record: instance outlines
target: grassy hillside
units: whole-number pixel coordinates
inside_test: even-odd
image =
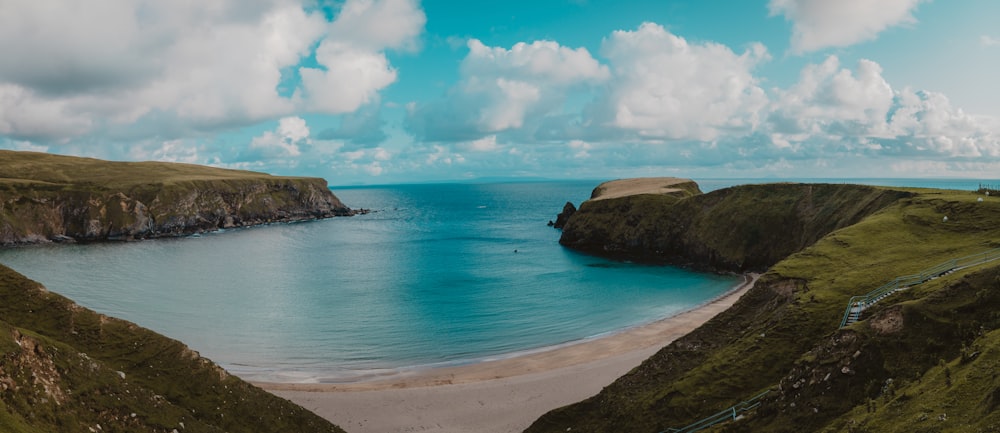
[[[1000,383],[993,371],[1000,317],[994,310],[1000,303],[1000,269],[996,262],[954,273],[889,297],[863,315],[862,321],[840,331],[838,325],[849,297],[867,292],[898,276],[916,273],[941,262],[1000,246],[1000,199],[967,192],[837,186],[766,185],[702,195],[671,203],[650,203],[647,198],[624,200],[600,212],[599,217],[628,228],[683,224],[692,238],[713,246],[714,254],[683,255],[694,247],[659,254],[705,264],[744,265],[754,256],[776,257],[755,287],[733,307],[694,332],[674,342],[592,398],[545,414],[528,431],[659,431],[681,427],[771,388],[760,407],[745,420],[716,427],[713,431],[754,432],[859,431],[895,431],[898,419],[915,431],[998,431],[996,405]],[[672,227],[657,227],[644,233],[671,233]],[[685,209],[692,215],[674,216],[676,209]],[[947,367],[952,385],[940,377]],[[650,251],[649,247],[640,240],[637,251]],[[946,412],[954,413],[945,421],[936,419]]]
[[[0,182],[17,184],[32,183],[55,185],[87,185],[92,187],[119,190],[141,185],[161,183],[166,184],[173,184],[197,180],[227,180],[277,178],[266,174],[248,171],[232,170],[189,164],[158,162],[119,162],[44,153],[0,150]]]
[[[225,228],[254,225],[277,221],[290,221],[321,218],[355,213],[331,193],[324,179],[280,177],[265,174],[184,164],[149,162],[116,162],[29,152],[0,151],[0,245],[54,241],[96,241],[175,236]]]
[[[81,307],[7,268],[0,265],[0,359],[0,431],[5,433],[80,432],[338,432],[343,431],[304,409],[243,382],[179,343],[128,322],[101,315]]]
[[[587,251],[649,261],[661,261],[727,271],[763,270],[792,253],[808,246],[832,231],[852,224],[911,193],[856,185],[796,184],[773,184],[769,185],[745,185],[691,196],[637,195],[605,200],[590,200],[581,204],[580,208],[566,224],[560,241],[563,245]]]

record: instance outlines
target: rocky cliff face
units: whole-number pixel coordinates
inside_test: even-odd
[[[1000,246],[1000,199],[968,191],[911,189],[903,191],[847,185],[785,185],[738,187],[671,202],[640,197],[584,204],[564,230],[603,254],[642,254],[714,265],[716,269],[774,261],[756,283],[734,306],[667,346],[590,399],[552,411],[533,423],[528,432],[675,431],[769,390],[757,409],[740,415],[743,419],[713,427],[711,431],[787,433],[808,432],[1000,432],[1000,316],[995,307],[1000,300],[1000,260],[960,269],[894,294],[865,309],[860,321],[844,328],[839,326],[850,297],[864,294],[897,276],[914,274],[963,257],[975,257]]]
[[[724,189],[705,194],[696,193],[685,197],[647,194],[632,195],[584,202],[565,225],[560,241],[563,245],[593,253],[649,261],[659,261],[721,271],[762,271],[793,252],[801,250],[834,230],[848,226],[910,194],[909,193],[856,185],[802,184],[772,184],[768,185],[747,185]]]
[[[191,180],[182,182],[137,184],[123,188],[112,188],[92,185],[64,184],[22,180],[0,181],[0,244],[6,245],[55,241],[88,241],[125,240],[183,235],[227,228],[249,226],[273,222],[296,221],[350,215],[354,212],[333,195],[321,178],[281,178],[262,175],[257,178]]]

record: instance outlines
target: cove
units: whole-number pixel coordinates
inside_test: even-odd
[[[546,226],[568,199],[579,205],[598,181],[561,181],[557,182],[416,185],[340,188],[333,190],[348,206],[375,210],[370,214],[305,223],[283,224],[213,233],[194,237],[123,243],[36,246],[0,250],[0,262],[89,308],[133,322],[179,340],[238,375],[251,380],[297,382],[351,381],[404,368],[468,363],[600,336],[670,316],[708,301],[740,283],[739,277],[691,272],[683,269],[611,261],[570,251],[558,245],[559,231]]]

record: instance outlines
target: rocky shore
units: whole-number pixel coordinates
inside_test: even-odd
[[[331,192],[324,179],[270,176],[266,174],[181,164],[112,162],[53,155],[4,151],[0,156],[0,246],[50,242],[82,242],[127,240],[179,236],[221,229],[353,215],[365,212],[350,209]]]

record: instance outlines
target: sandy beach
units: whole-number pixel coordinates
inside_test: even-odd
[[[758,275],[751,275],[737,288],[699,307],[672,317],[604,337],[514,357],[452,367],[405,371],[382,380],[332,384],[301,384],[257,383],[257,385],[310,410],[351,432],[475,432],[494,433],[522,431],[541,415],[553,409],[588,398],[677,338],[695,329],[732,305],[753,286]]]

